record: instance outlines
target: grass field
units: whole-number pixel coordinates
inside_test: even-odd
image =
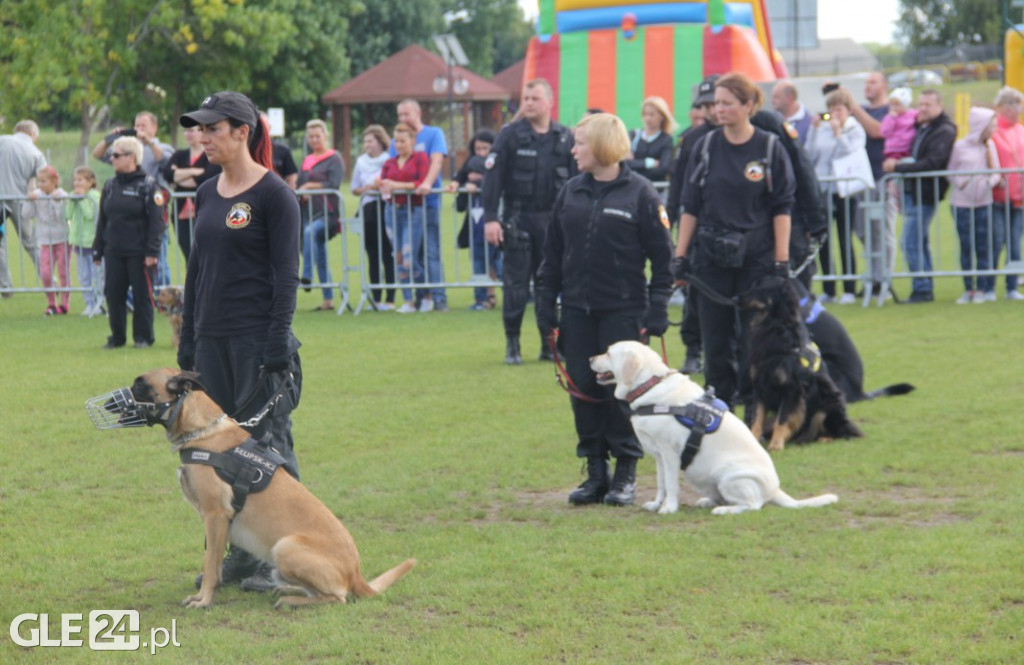
[[[906,380],[919,388],[909,396],[853,405],[850,412],[868,435],[860,441],[792,447],[774,456],[784,487],[797,498],[830,490],[841,497],[838,505],[800,512],[773,508],[733,517],[714,517],[691,506],[664,518],[633,508],[570,508],[565,497],[581,479],[569,406],[546,364],[504,367],[500,314],[467,312],[468,291],[453,292],[453,311],[445,314],[336,316],[310,313],[319,295],[301,293],[294,329],[304,344],[305,391],[294,421],[302,479],[345,522],[358,543],[367,577],[414,556],[420,565],[380,598],[344,605],[275,613],[271,598],[224,588],[208,612],[180,608],[202,563],[202,523],[181,498],[174,472],[178,464],[159,429],[96,431],[83,411],[84,399],[124,386],[145,369],[175,363],[164,318],[157,317],[158,345],[148,350],[100,351],[108,329],[103,319],[42,318],[43,297],[24,293],[0,302],[6,351],[0,357],[4,389],[0,497],[0,627],[22,613],[47,613],[58,640],[60,615],[102,609],[137,609],[143,643],[154,628],[175,628],[178,644],[157,652],[166,663],[287,662],[385,664],[514,663],[817,664],[1019,663],[1024,612],[1024,557],[1019,526],[1024,452],[1018,417],[1024,337],[1019,303],[956,307],[957,281],[945,279],[932,306],[833,309],[858,343],[866,363],[869,388]],[[0,637],[0,663],[106,662],[131,658],[76,648],[22,648]],[[643,459],[639,468],[640,503],[654,496],[654,462]],[[683,360],[675,330],[667,343],[672,364]],[[537,338],[527,335],[524,348],[532,355]]]

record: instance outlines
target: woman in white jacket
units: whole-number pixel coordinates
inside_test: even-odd
[[[852,109],[855,103],[850,93],[842,88],[828,94],[824,99],[829,112],[815,117],[805,145],[812,160],[819,178],[835,176],[834,164],[835,159],[846,157],[857,151],[865,152],[866,132],[852,115]],[[821,182],[823,193],[832,193],[832,215],[837,225],[837,237],[841,258],[843,275],[856,275],[856,264],[852,241],[853,222],[857,214],[857,199],[853,196],[839,197],[835,183]],[[843,295],[837,302],[841,304],[855,303],[856,279],[845,279],[843,283]],[[820,258],[823,275],[832,275],[830,243],[826,243],[821,249]],[[835,301],[836,287],[834,281],[825,281],[823,286],[825,294],[823,302]]]

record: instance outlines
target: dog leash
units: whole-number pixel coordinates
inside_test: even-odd
[[[556,381],[570,396],[591,403],[604,403],[612,401],[613,397],[598,399],[585,394],[579,390],[563,366],[556,346],[557,331],[546,338],[554,360]],[[664,336],[659,336],[661,341],[662,357],[663,361],[668,365],[666,346]],[[643,329],[640,336],[649,344],[649,337]]]
[[[258,426],[263,419],[277,404],[283,396],[285,392],[294,381],[294,373],[288,370],[286,379],[282,381],[278,389],[268,400],[263,407],[256,415],[245,421],[237,421],[240,426],[249,428]],[[236,412],[236,416],[244,411],[269,379],[269,374],[261,367],[260,373],[256,385],[241,407]]]

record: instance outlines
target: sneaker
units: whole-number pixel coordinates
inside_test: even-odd
[[[488,309],[485,303],[481,302],[477,302],[467,308],[471,311],[485,311]]]
[[[400,314],[404,314],[413,313],[417,311],[417,309],[413,303],[409,302],[405,302],[402,306],[395,311]]]
[[[380,303],[376,303],[376,307],[377,311],[394,311],[395,307],[393,303],[385,302]]]
[[[54,306],[48,306],[44,313],[44,316],[53,316],[58,314],[58,309]]]
[[[993,302],[997,301],[997,297],[995,291],[987,291],[984,295],[984,302]]]
[[[972,304],[983,304],[988,301],[988,299],[985,292],[979,291],[974,292],[971,300]]]
[[[855,295],[851,293],[844,293],[836,302],[840,305],[847,305],[856,303],[857,299]]]
[[[433,311],[435,308],[434,300],[431,298],[424,298],[422,301],[418,310],[421,313],[425,313]]]
[[[66,315],[69,313],[68,308],[62,305],[58,306],[58,313],[61,315]]]
[[[835,297],[828,294],[823,294],[817,298],[818,302],[822,304],[829,304],[835,302]]]
[[[437,302],[434,307],[433,311],[438,312],[446,312],[450,311],[448,306],[446,302]]]
[[[1024,294],[1022,294],[1017,290],[1013,290],[1006,293],[1006,299],[1012,301],[1019,301],[1024,300]]]
[[[955,304],[960,305],[968,304],[974,302],[975,294],[971,291],[965,291],[955,302]]]

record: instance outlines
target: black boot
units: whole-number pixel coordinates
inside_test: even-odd
[[[623,506],[634,504],[636,485],[636,469],[637,457],[622,457],[617,459],[613,478],[610,489],[604,497],[603,502],[608,505]]]
[[[519,337],[517,336],[507,336],[506,355],[505,364],[510,365],[521,365],[523,362],[520,350]]]
[[[238,583],[255,572],[260,564],[259,560],[254,557],[248,552],[236,546],[231,546],[221,565],[221,574],[220,585],[227,585]],[[203,575],[199,574],[194,582],[197,589],[201,587]]]
[[[587,467],[588,479],[569,495],[569,503],[575,505],[584,505],[600,503],[608,490],[609,480],[609,467],[608,460],[602,456],[588,456],[587,461]]]
[[[699,374],[703,369],[701,358],[701,352],[699,348],[693,352],[688,349],[684,362],[680,369],[680,373],[688,375]]]
[[[540,361],[547,361],[552,362],[556,360],[562,361],[563,359],[557,350],[553,351],[550,345],[547,341],[542,339],[541,347],[538,359]]]
[[[259,592],[267,592],[272,590],[277,586],[273,576],[274,567],[269,564],[264,562],[259,562],[258,566],[252,574],[241,581],[240,586],[244,591]]]

